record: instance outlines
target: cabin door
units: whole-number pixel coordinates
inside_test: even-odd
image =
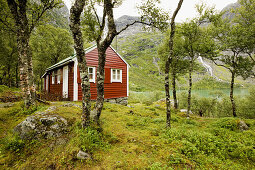
[[[63,69],[63,98],[68,98],[68,66],[64,66]]]

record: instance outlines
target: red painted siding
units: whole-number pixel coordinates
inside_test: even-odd
[[[73,89],[74,84],[73,86],[74,80],[74,62],[73,62],[69,64],[68,73],[68,96],[69,100],[71,100],[72,102],[73,98],[73,91],[74,87]]]
[[[54,70],[55,72],[56,73],[59,68],[58,68],[56,69],[55,69],[50,72],[49,81],[49,93],[61,96],[62,94],[62,90],[63,84],[62,84],[63,82],[61,78],[60,84],[57,84],[57,76],[55,76],[55,82],[56,83],[52,84],[52,75]],[[60,69],[62,69],[61,67]],[[62,75],[61,76],[62,78]]]
[[[123,60],[110,48],[108,48],[106,52],[105,76],[105,82],[104,86],[105,94],[105,98],[110,98],[127,97],[127,66]],[[98,53],[97,49],[95,49],[90,52],[86,54],[87,65],[92,67],[96,67],[97,69],[98,63]],[[111,68],[116,69],[122,69],[122,83],[118,82],[110,82],[111,78]],[[95,100],[97,96],[96,83],[90,83],[91,91],[91,100]],[[82,96],[81,85],[82,84],[78,83],[78,100],[82,100]],[[78,74],[80,74],[79,70],[78,69]],[[77,82],[80,82],[79,78]]]
[[[111,49],[113,48],[108,48],[106,52],[105,76],[105,82],[104,86],[105,94],[105,98],[110,98],[127,97],[127,67],[128,67],[124,61]],[[63,85],[63,66],[60,67],[49,72],[50,76],[49,77],[49,93],[54,94],[62,95]],[[68,96],[69,100],[73,100],[74,80],[74,62],[72,62],[68,64],[69,68],[68,69]],[[98,63],[98,53],[97,49],[95,49],[86,54],[87,65],[90,67],[96,67],[96,71],[97,71]],[[122,71],[122,82],[112,82],[111,84],[111,69],[121,69]],[[55,77],[55,84],[52,84],[52,75],[53,71],[58,71],[56,70],[60,68],[61,70],[61,80],[60,84],[57,84],[57,77]],[[77,70],[78,76],[77,74],[78,90],[78,100],[82,100],[82,94],[81,85],[80,74],[79,69]],[[91,99],[94,100],[96,99],[97,95],[96,83],[90,83],[91,93]],[[45,85],[46,83],[46,77],[45,79]]]

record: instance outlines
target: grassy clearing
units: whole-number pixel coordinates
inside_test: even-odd
[[[103,110],[101,120],[103,132],[99,132],[94,128],[82,130],[80,127],[80,117],[81,109],[74,107],[59,107],[55,112],[68,119],[71,124],[69,128],[69,133],[57,139],[53,139],[37,141],[23,141],[12,136],[10,130],[26,117],[18,114],[9,114],[15,108],[19,108],[19,103],[15,104],[14,108],[6,108],[2,109],[1,116],[6,115],[5,123],[1,122],[1,128],[5,129],[4,134],[1,129],[0,169],[45,169],[49,168],[64,169],[82,169],[86,168],[95,169],[113,169],[117,168],[124,169],[177,169],[181,168],[212,169],[254,169],[255,153],[254,149],[255,141],[255,120],[249,119],[245,120],[249,127],[249,130],[242,132],[235,126],[240,119],[228,118],[201,118],[193,115],[189,120],[185,118],[182,113],[173,113],[172,120],[172,130],[165,130],[165,119],[164,102],[145,104],[132,103],[130,107],[106,103]],[[93,159],[88,161],[81,161],[76,159],[76,154],[81,149],[91,154]],[[17,146],[20,150],[11,150],[6,146]],[[53,103],[59,106],[63,103]],[[47,109],[43,105],[40,109]]]

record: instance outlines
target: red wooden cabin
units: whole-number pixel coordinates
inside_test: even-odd
[[[46,73],[41,77],[44,78],[44,89],[47,93],[51,94],[62,95],[65,99],[73,101],[83,100],[82,99],[81,82],[77,59],[75,55],[65,59],[54,65],[46,69]],[[104,84],[105,92],[104,98],[106,99],[127,98],[129,93],[129,64],[111,47],[109,47],[106,52],[105,75],[105,80]],[[98,64],[98,51],[96,46],[92,46],[91,48],[85,50],[86,54],[85,53],[89,73],[90,81],[91,99],[95,100],[97,96],[96,83],[96,75]]]

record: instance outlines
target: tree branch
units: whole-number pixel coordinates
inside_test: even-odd
[[[247,52],[248,55],[251,60],[255,63],[255,60],[249,52]]]
[[[0,22],[4,24],[8,29],[9,30],[14,33],[17,31],[14,30],[12,30],[14,29],[10,27],[8,23],[8,22],[5,21],[0,18]]]
[[[42,11],[37,13],[37,16],[34,21],[32,17],[32,23],[29,29],[29,33],[31,33],[36,25],[42,17],[45,12],[50,9],[52,9],[58,6],[60,3],[54,3],[55,1],[53,0],[48,3],[44,5],[43,4]]]
[[[215,60],[212,60],[215,65],[223,67],[227,69],[231,72],[232,72],[231,68],[228,67],[222,64],[218,64]]]
[[[116,33],[116,35],[118,35],[122,32],[124,31],[129,27],[137,23],[144,24],[144,25],[153,26],[155,28],[160,29],[152,23],[155,23],[153,22],[149,23],[141,21],[135,20],[137,21],[132,22],[134,23],[128,24],[126,26]]]
[[[104,5],[103,13],[102,24],[100,27],[100,33],[104,30],[105,24],[106,14],[106,10]]]
[[[12,14],[13,14],[14,19],[17,24],[20,24],[19,20],[19,16],[18,12],[17,3],[13,0],[7,0],[8,5]]]
[[[91,0],[90,1],[91,5],[94,13],[97,19],[97,21],[100,27],[100,29],[102,25],[101,25],[99,17],[97,13]]]
[[[176,17],[182,5],[183,1],[184,0],[180,0],[176,9],[173,14],[171,21],[171,24],[174,24],[175,20]]]

